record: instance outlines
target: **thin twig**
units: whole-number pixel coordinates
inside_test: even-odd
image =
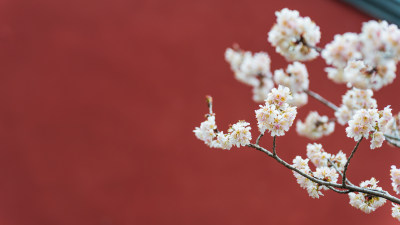
[[[343,176],[343,174],[336,165],[337,164],[334,164],[329,158],[328,161],[335,169],[340,175],[342,178]],[[346,177],[346,182],[351,185],[354,185],[349,181]]]
[[[265,133],[260,133],[260,134],[257,139],[256,141],[256,145],[258,145],[261,138],[264,134]]]
[[[213,103],[213,100],[211,96],[207,95],[206,97],[207,105],[209,109],[209,114],[212,115],[213,113],[212,107]]]
[[[305,46],[309,48],[313,49],[319,53],[321,53],[323,49],[319,47],[311,45],[307,43],[303,36],[300,36],[300,39],[297,41],[303,44]]]
[[[276,136],[274,136],[273,139],[273,156],[276,157]]]
[[[340,194],[347,194],[351,192],[353,191],[348,190],[344,190],[344,191],[336,189],[332,187],[328,186],[326,186],[327,188],[331,190]]]
[[[346,187],[346,174],[348,166],[350,163],[350,161],[354,155],[359,145],[363,138],[362,136],[355,146],[352,151],[348,159],[347,160],[346,165],[345,163],[342,179],[342,183],[343,187]]]
[[[304,90],[305,93],[319,101],[329,107],[335,111],[339,110],[338,109],[338,107],[334,104],[321,96],[318,94],[310,90]]]
[[[384,134],[385,138],[390,139],[397,141],[400,141],[400,138],[398,137],[393,136],[388,134]]]
[[[385,139],[388,143],[396,147],[399,147],[400,149],[400,145],[399,145],[391,140],[389,139]]]
[[[321,53],[323,49],[319,47],[315,46],[311,46],[309,45],[307,46],[315,50],[319,53]]]

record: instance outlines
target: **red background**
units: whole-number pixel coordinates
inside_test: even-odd
[[[368,21],[369,17],[342,3],[328,0],[242,1],[212,0],[194,1],[172,0],[135,1],[121,0],[105,1],[1,0],[0,7],[0,222],[5,225],[136,224],[335,224],[394,224],[389,203],[369,216],[349,205],[347,196],[328,192],[320,200],[311,199],[306,192],[297,185],[292,173],[259,152],[246,148],[223,151],[208,148],[192,134],[192,130],[202,122],[207,109],[203,98],[207,93],[214,97],[218,126],[225,131],[229,124],[243,118],[253,124],[253,139],[257,136],[254,113],[259,105],[251,101],[251,89],[234,80],[233,75],[223,57],[224,50],[237,41],[245,50],[266,51],[271,55],[273,69],[286,67],[286,63],[267,42],[267,32],[275,21],[274,11],[286,7],[299,10],[301,15],[309,16],[321,27],[322,35],[321,46],[333,39],[334,33],[359,32],[362,21]],[[390,165],[399,163],[400,150],[386,146],[374,151],[368,149],[368,142],[363,142],[350,167],[349,177],[356,183],[376,176],[383,187],[391,191],[389,176]],[[328,80],[323,68],[325,63],[320,59],[307,63],[311,79],[311,89],[339,104],[346,89],[344,85],[337,85]],[[293,127],[288,135],[277,140],[278,152],[288,162],[296,155],[305,156],[306,144],[311,141],[297,136]],[[349,154],[355,142],[345,136],[344,128],[338,125],[334,135],[319,140],[329,152],[335,153],[340,149]],[[400,83],[398,77],[393,84],[376,93],[379,109],[391,103],[396,113],[400,110],[396,90]],[[331,110],[311,99],[309,104],[299,110],[298,118],[304,119],[310,109],[332,116]],[[261,143],[268,148],[271,146],[272,138],[266,136]]]

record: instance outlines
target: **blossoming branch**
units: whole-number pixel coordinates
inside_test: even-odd
[[[212,108],[213,104],[212,97],[207,96],[209,111],[204,122],[194,129],[196,137],[212,148],[230,149],[234,146],[239,147],[247,146],[262,152],[292,171],[300,187],[306,190],[310,197],[317,198],[323,196],[323,191],[330,190],[340,194],[348,194],[350,205],[367,213],[373,212],[388,201],[392,202],[392,216],[400,221],[400,199],[378,186],[378,181],[373,177],[356,185],[347,178],[348,168],[361,142],[365,139],[370,139],[370,149],[380,148],[385,141],[391,146],[400,147],[400,113],[393,117],[390,106],[379,109],[373,92],[393,82],[396,76],[396,66],[400,58],[400,29],[395,25],[382,21],[370,21],[363,24],[361,33],[349,33],[335,35],[334,40],[326,45],[323,49],[317,47],[321,37],[320,28],[308,17],[301,17],[298,11],[286,9],[276,12],[277,20],[268,34],[268,40],[290,64],[285,68],[271,72],[270,67],[271,61],[269,55],[265,52],[254,53],[240,49],[237,45],[226,50],[225,59],[229,64],[237,80],[253,88],[253,101],[264,102],[254,111],[260,133],[253,144],[250,124],[245,121],[239,121],[231,126],[226,133],[217,129],[216,118]],[[355,146],[348,157],[341,150],[335,154],[327,152],[320,143],[311,143],[306,146],[306,158],[297,155],[290,164],[279,157],[276,148],[276,138],[285,135],[293,124],[299,107],[308,103],[308,96],[316,99],[333,110],[335,118],[331,119],[312,110],[303,121],[297,120],[296,130],[299,135],[313,140],[329,135],[334,131],[336,122],[346,126],[346,135],[355,140]],[[309,90],[308,68],[301,62],[312,60],[319,56],[322,57],[329,66],[325,68],[329,79],[338,84],[346,84],[349,89],[342,97],[342,104],[337,106],[317,93]],[[389,171],[394,192],[400,195],[400,170],[394,164]],[[268,150],[259,145],[260,140],[268,132],[272,137],[273,145],[272,150]],[[310,168],[309,161],[315,166],[315,172]]]

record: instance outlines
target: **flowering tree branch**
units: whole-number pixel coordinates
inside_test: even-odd
[[[280,158],[278,155],[275,155],[266,149],[258,145],[254,144],[248,144],[247,146],[255,149],[259,151],[264,153],[270,157],[274,159],[279,163],[287,168],[316,183],[333,189],[335,192],[339,193],[344,194],[352,192],[357,192],[386,199],[394,203],[400,204],[400,199],[397,198],[391,195],[386,192],[383,192],[379,190],[364,188],[357,186],[349,184],[346,185],[328,182],[314,177],[299,170]],[[341,191],[332,188],[339,188],[347,190],[345,191]]]
[[[327,106],[335,111],[339,110],[338,109],[338,107],[334,104],[328,100],[324,98],[320,95],[310,90],[305,90],[304,92],[308,94],[310,96]],[[400,141],[400,137],[398,135],[398,131],[396,128],[396,131],[397,137],[392,135],[386,134],[384,134],[385,140],[386,141],[390,144],[396,147],[400,148],[400,144],[394,141]],[[333,121],[336,121],[336,118],[333,118]]]
[[[320,28],[308,17],[301,17],[296,10],[283,9],[276,13],[277,20],[268,34],[268,40],[278,53],[290,63],[287,67],[270,72],[271,60],[266,52],[253,53],[239,48],[237,44],[225,51],[225,58],[235,75],[236,80],[253,87],[253,101],[266,103],[255,111],[259,133],[254,145],[251,141],[250,124],[242,120],[230,126],[226,133],[217,129],[211,96],[207,96],[208,113],[204,122],[194,129],[196,137],[212,148],[218,148],[228,150],[234,146],[238,147],[247,146],[262,152],[292,171],[299,185],[313,198],[318,198],[323,195],[322,190],[331,190],[340,194],[348,194],[351,205],[367,213],[373,212],[388,200],[393,203],[392,216],[400,221],[400,200],[378,186],[378,181],[374,178],[361,182],[358,187],[347,178],[348,168],[362,140],[370,138],[370,149],[380,148],[384,141],[396,147],[400,147],[400,113],[393,117],[390,105],[379,111],[377,102],[372,93],[393,82],[396,75],[396,65],[400,60],[400,29],[394,25],[390,25],[385,21],[370,21],[363,24],[362,33],[347,33],[340,35],[335,35],[334,40],[322,48],[316,47],[320,40]],[[348,158],[341,150],[336,154],[328,153],[320,143],[307,144],[307,159],[297,155],[291,165],[278,156],[276,146],[276,138],[285,134],[293,124],[299,107],[307,104],[309,95],[334,111],[335,118],[329,118],[314,111],[310,112],[304,121],[297,120],[296,130],[299,135],[313,140],[329,135],[334,131],[336,123],[345,126],[347,137],[355,139],[356,144]],[[320,55],[329,66],[325,68],[329,79],[336,83],[346,84],[350,89],[342,97],[342,103],[338,106],[309,89],[309,77],[306,65],[301,62],[312,60]],[[393,165],[390,172],[393,190],[400,195],[400,170]],[[272,152],[264,148],[258,144],[267,131],[273,137]],[[316,167],[314,171],[309,166],[309,161]]]

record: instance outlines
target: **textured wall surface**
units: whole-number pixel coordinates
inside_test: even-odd
[[[286,63],[267,42],[267,32],[275,21],[274,11],[286,7],[299,10],[302,15],[309,16],[321,27],[322,35],[321,46],[333,39],[334,33],[359,32],[361,23],[371,18],[342,3],[331,0],[289,0],[273,1],[259,0],[239,1],[217,0],[190,1],[176,0],[116,0],[110,1],[68,0],[1,0],[0,5],[0,223],[6,225],[77,225],[188,224],[192,225],[221,224],[326,224],[394,224],[388,204],[371,215],[367,215],[349,205],[347,196],[328,192],[319,200],[312,199],[297,185],[292,173],[259,152],[246,148],[225,151],[210,149],[193,136],[192,130],[202,122],[207,109],[204,100],[206,94],[213,95],[218,126],[225,131],[229,124],[243,118],[252,123],[254,139],[257,134],[254,111],[259,105],[251,101],[251,89],[237,82],[223,57],[224,50],[237,41],[245,50],[266,51],[271,55],[273,69],[286,67]],[[400,150],[386,146],[374,151],[368,149],[369,144],[364,142],[350,167],[349,177],[356,183],[375,176],[383,187],[390,190],[389,171],[391,164],[399,165]],[[330,82],[323,70],[325,65],[322,59],[307,63],[311,78],[310,88],[338,104],[347,87]],[[296,154],[305,156],[306,144],[312,141],[298,137],[293,127],[289,134],[277,140],[278,153],[290,162]],[[356,142],[346,137],[343,127],[338,126],[334,134],[317,141],[324,145],[326,150],[335,153],[341,149],[348,154]],[[399,77],[393,84],[375,94],[380,108],[392,103],[395,112],[400,111],[398,95]],[[309,104],[299,110],[298,118],[304,119],[310,109],[332,116],[331,110],[311,99]],[[268,148],[272,145],[272,138],[265,137],[261,143]]]

